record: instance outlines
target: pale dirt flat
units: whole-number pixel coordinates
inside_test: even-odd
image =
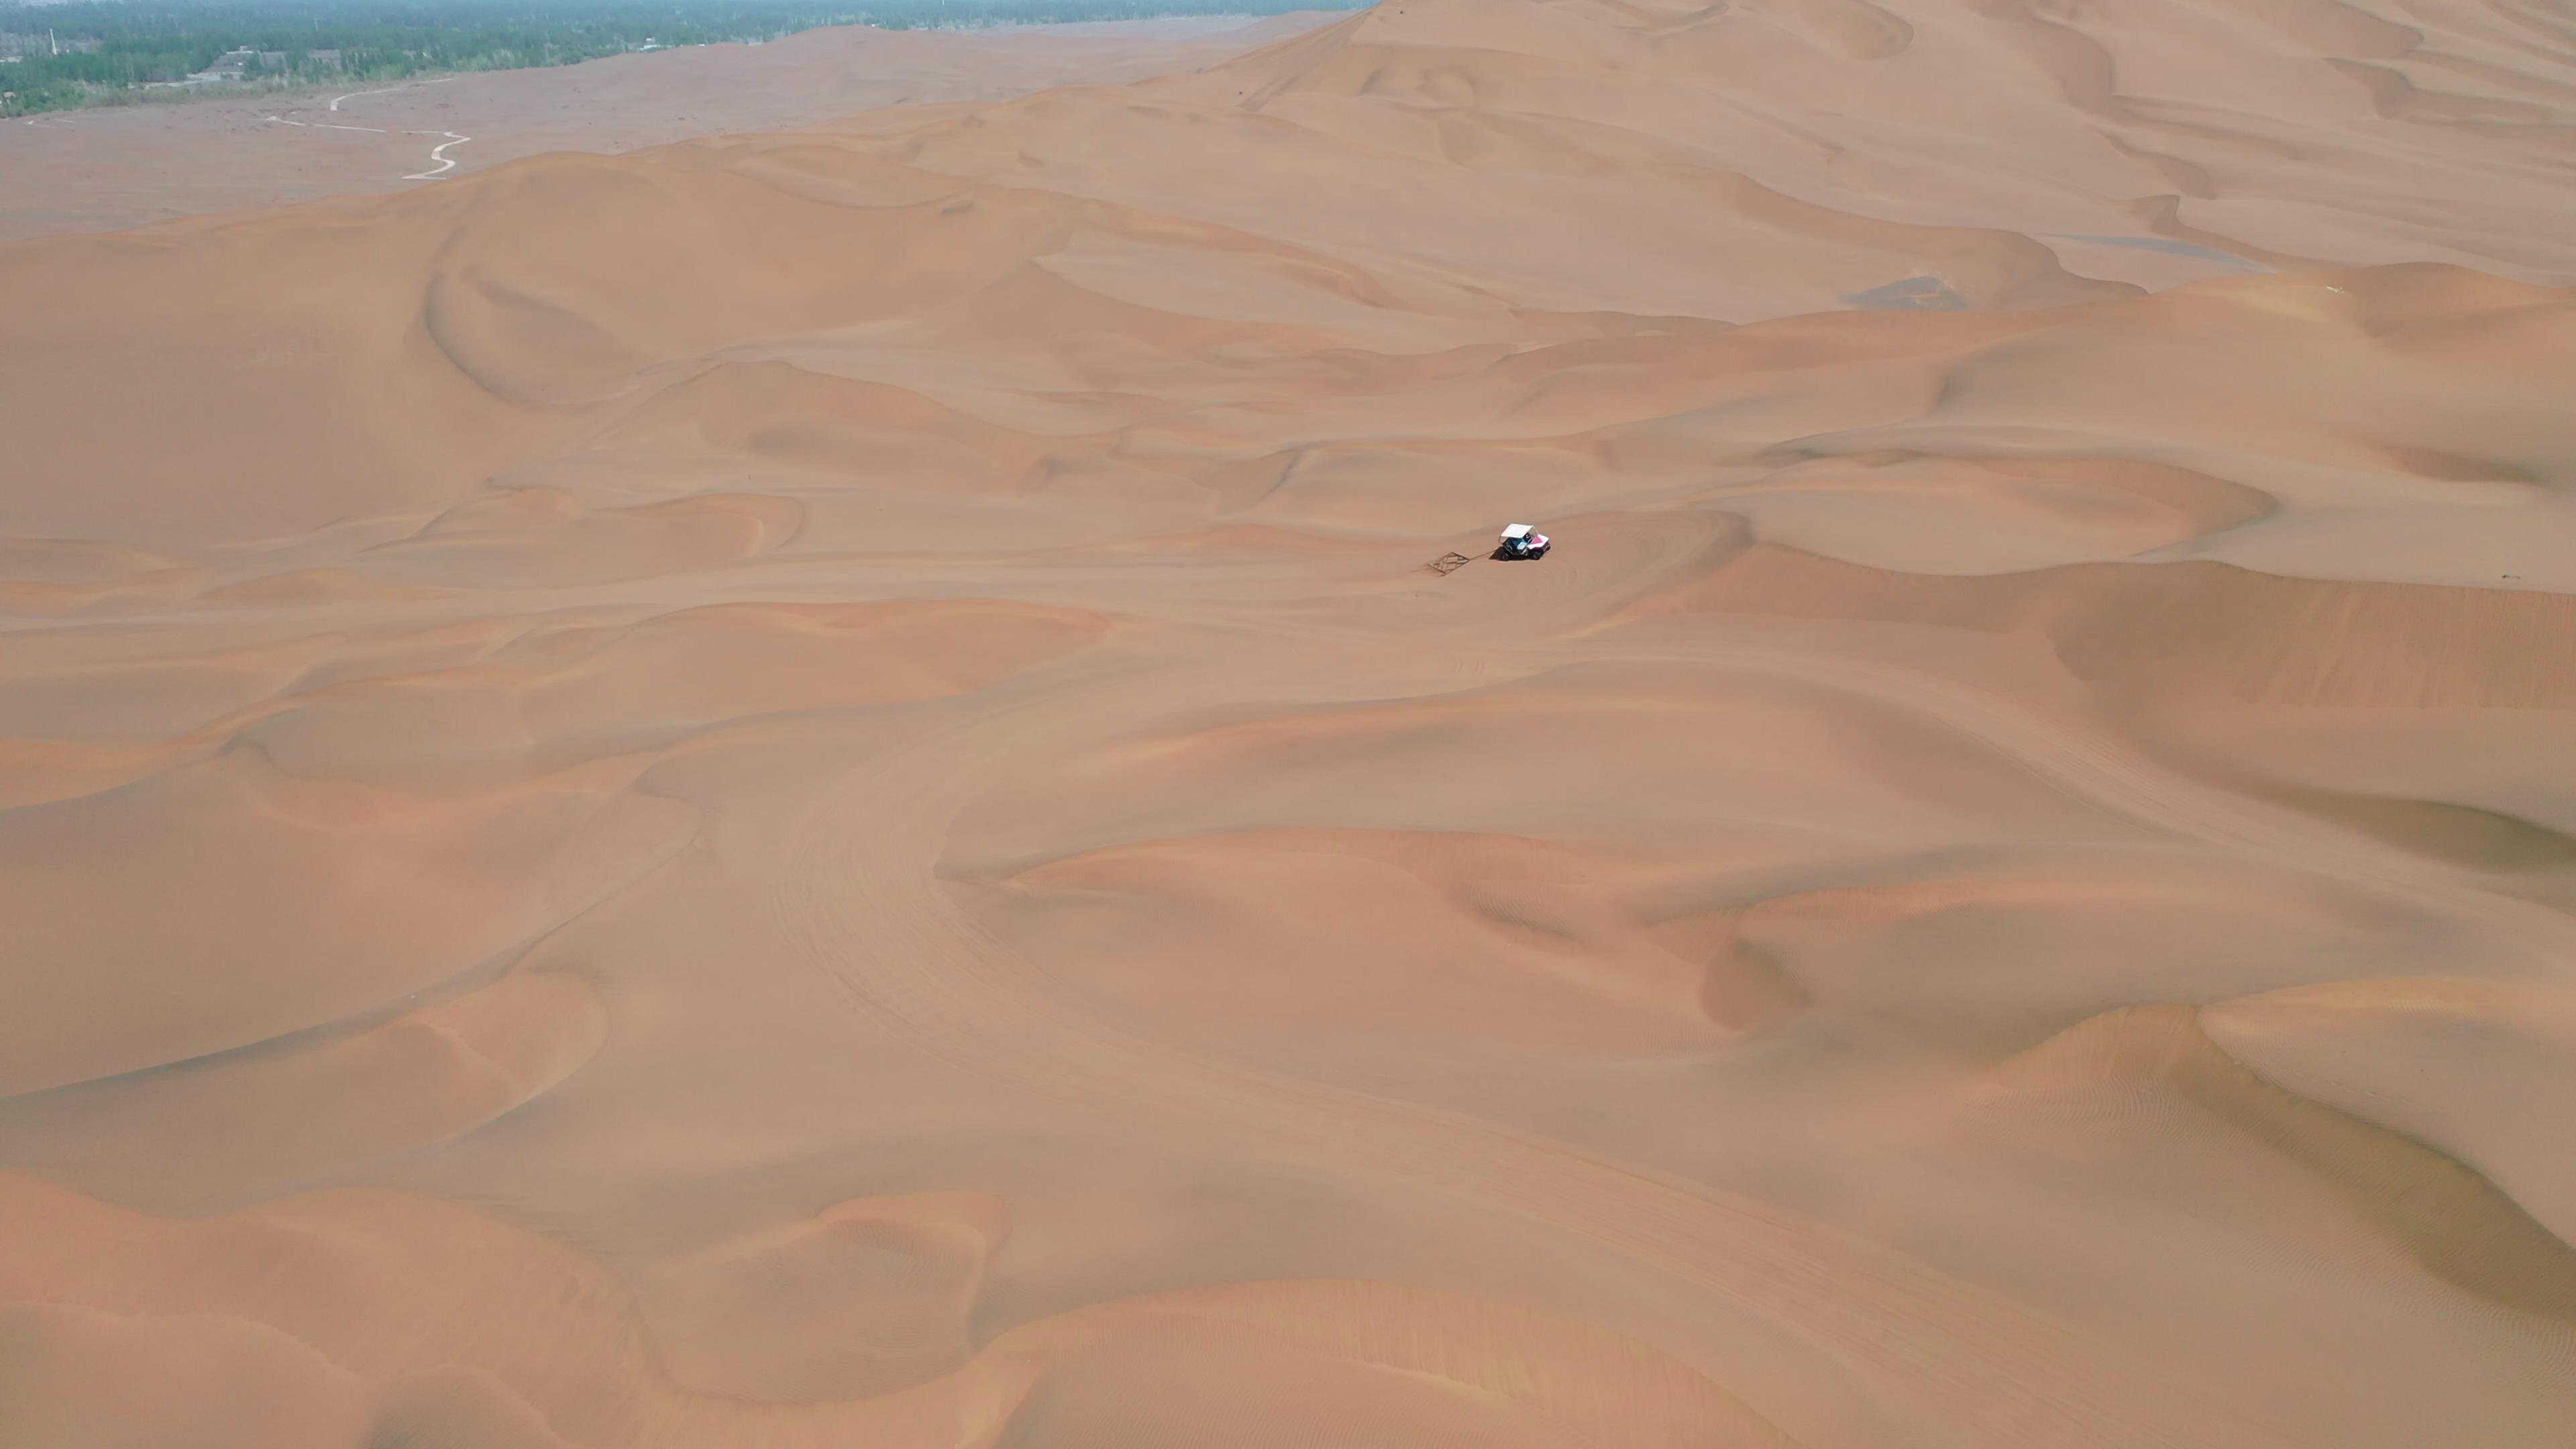
[[[409,188],[509,161],[552,151],[620,152],[704,135],[778,129],[883,107],[994,99],[1072,83],[1128,80],[1207,64],[1336,17],[1318,12],[1265,18],[1205,17],[953,31],[887,31],[857,26],[815,29],[757,45],[721,45],[621,55],[563,67],[478,73],[55,113],[0,124],[0,241],[68,232],[112,231],[178,217]],[[471,137],[446,153],[454,168],[441,171],[431,149],[457,134]]]
[[[562,150],[381,194],[0,250],[0,1443],[289,1449],[870,1448],[2564,1449],[2576,1428],[2576,291],[2564,214],[2576,127],[2576,21],[2508,0],[2161,0],[2111,8],[1952,0],[1405,0],[1177,73],[601,154]],[[1514,520],[1556,539],[1543,563],[1482,557]]]

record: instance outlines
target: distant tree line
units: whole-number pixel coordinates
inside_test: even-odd
[[[38,6],[0,0],[0,115],[118,103],[169,93],[220,65],[221,86],[396,80],[419,74],[561,65],[642,48],[768,40],[820,26],[862,24],[901,29],[1080,22],[1187,15],[1274,14],[1293,10],[1353,8],[1365,0],[684,0],[179,0],[82,0]]]

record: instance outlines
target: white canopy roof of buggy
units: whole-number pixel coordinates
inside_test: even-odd
[[[1533,531],[1533,526],[1525,523],[1515,523],[1504,528],[1501,535],[1503,539],[1508,540],[1518,539],[1529,536]]]

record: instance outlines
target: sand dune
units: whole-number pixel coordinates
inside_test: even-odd
[[[2576,1122],[2562,1107],[2575,1054],[2576,258],[2561,219],[2576,167],[2576,23],[2530,0],[2161,0],[2118,8],[1972,0],[1394,0],[1233,58],[1102,51],[1105,80],[632,150],[485,162],[414,192],[0,247],[0,898],[0,1442],[278,1446],[999,1445],[2552,1446],[2576,1434]],[[1558,539],[1541,564],[1483,557],[1515,519]]]

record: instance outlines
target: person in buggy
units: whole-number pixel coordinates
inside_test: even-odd
[[[1502,531],[1499,545],[1492,557],[1502,560],[1532,560],[1545,556],[1551,545],[1547,535],[1538,532],[1529,524],[1517,523],[1507,527]]]

